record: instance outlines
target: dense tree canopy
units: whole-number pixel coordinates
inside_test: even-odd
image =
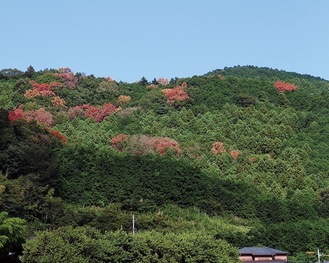
[[[153,231],[148,231],[134,235],[130,235],[122,231],[110,232],[102,233],[94,228],[86,227],[81,227],[73,229],[72,227],[66,227],[50,233],[50,231],[37,233],[36,238],[27,242],[24,246],[24,254],[22,258],[22,262],[50,262],[54,263],[69,262],[201,262],[217,262],[228,263],[239,262],[236,250],[224,241],[214,239],[213,237],[205,235],[196,235],[195,233],[185,234],[172,234],[174,233],[163,234]]]
[[[329,81],[308,75],[251,66],[218,69],[201,76],[170,80],[155,77],[151,84],[144,77],[137,83],[118,82],[109,77],[101,78],[74,72],[69,68],[34,70],[31,65],[25,73],[15,69],[0,70],[0,199],[1,223],[6,226],[10,220],[18,227],[16,232],[0,232],[0,245],[22,250],[22,238],[37,237],[24,243],[23,262],[68,262],[68,256],[76,262],[94,262],[113,261],[132,262],[133,258],[148,262],[237,262],[237,247],[259,245],[272,246],[290,252],[291,257],[302,258],[301,253],[318,247],[325,251],[329,233],[328,222],[329,212],[328,186],[329,174]],[[137,234],[132,237],[131,212],[137,215]],[[29,226],[25,232],[21,228],[25,223]],[[78,240],[81,246],[66,240]]]

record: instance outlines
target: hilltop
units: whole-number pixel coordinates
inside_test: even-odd
[[[294,79],[314,81],[327,81],[321,77],[317,77],[307,74],[302,74],[294,72],[289,72],[284,70],[274,69],[267,67],[245,66],[235,66],[233,67],[226,67],[223,69],[217,69],[209,72],[204,75],[207,76],[219,74],[225,76],[239,77],[248,78],[266,79],[279,80],[290,80]]]

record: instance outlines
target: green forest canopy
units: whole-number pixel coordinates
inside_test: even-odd
[[[150,251],[149,257],[159,257],[159,251],[133,247],[137,239],[160,238],[159,233],[164,233],[169,246],[175,250],[175,240],[192,240],[194,234],[202,234],[210,245],[206,248],[196,248],[205,251],[205,257],[218,257],[210,251],[212,245],[222,241],[222,254],[235,260],[237,247],[263,245],[287,251],[295,258],[304,258],[305,251],[320,248],[325,251],[329,238],[328,216],[329,142],[329,82],[318,77],[254,66],[239,66],[211,71],[204,75],[181,79],[155,79],[150,82],[144,78],[138,83],[128,83],[76,73],[67,68],[42,70],[37,72],[31,66],[24,72],[14,69],[0,70],[0,170],[0,207],[10,218],[25,220],[29,231],[20,232],[15,244],[7,244],[7,250],[23,251],[23,262],[37,262],[39,242],[52,246],[41,240],[52,234],[60,241],[67,235],[65,226],[97,236],[106,243],[110,234],[126,239],[131,249]],[[138,237],[131,237],[131,212],[137,215]],[[36,235],[36,239],[30,240],[20,246],[30,235]],[[86,255],[80,260],[87,260],[92,255]],[[104,250],[104,258],[111,256]],[[134,253],[128,249],[124,253]]]

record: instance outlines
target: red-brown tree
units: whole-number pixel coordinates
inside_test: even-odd
[[[78,79],[71,70],[70,68],[59,68],[59,73],[54,73],[54,76],[59,76],[64,81],[64,85],[69,88],[72,89],[76,88],[76,87],[78,83]]]
[[[188,99],[189,97],[189,95],[183,90],[185,90],[187,86],[186,82],[183,83],[183,84],[172,89],[163,89],[162,91],[165,95],[167,98],[167,103],[170,104],[174,103],[176,101],[184,101]]]
[[[62,83],[58,82],[51,82],[50,84],[46,83],[36,83],[35,81],[31,80],[30,83],[33,87],[33,89],[30,89],[25,92],[24,96],[27,98],[34,98],[40,96],[55,96],[55,93],[51,90],[54,89],[58,89],[62,87],[63,85]]]
[[[8,116],[9,122],[12,122],[19,119],[25,119],[25,117],[24,112],[21,107],[16,108],[15,110],[11,111],[8,112]]]
[[[275,82],[274,86],[278,91],[282,93],[286,91],[293,91],[297,89],[296,85],[291,83],[286,83],[282,81],[279,81]]]
[[[53,121],[52,114],[44,109],[45,108],[41,108],[37,110],[33,110],[27,111],[25,112],[25,116],[27,121],[35,120],[40,125],[41,125],[49,127],[53,124]]]
[[[67,141],[67,137],[63,135],[58,131],[50,129],[48,129],[49,133],[61,140],[62,142],[66,143]]]
[[[91,118],[96,122],[100,122],[104,120],[104,118],[110,115],[118,110],[113,104],[109,103],[105,103],[102,107],[96,107],[89,104],[85,104],[80,106],[76,106],[69,109],[68,112],[68,116],[71,120],[72,119],[78,116],[82,116],[86,118],[92,117]]]
[[[216,142],[212,144],[212,147],[211,152],[215,155],[219,153],[226,153],[226,150],[222,142]]]
[[[233,159],[237,159],[238,155],[239,155],[239,151],[237,150],[232,150],[231,153],[231,155]]]
[[[168,137],[152,137],[149,142],[149,144],[153,149],[156,152],[160,153],[161,155],[165,155],[167,151],[173,152],[177,154],[177,155],[181,155],[182,151],[178,143],[174,140]]]
[[[116,136],[117,137],[112,138],[111,143],[112,147],[113,147],[118,150],[120,151],[124,151],[123,150],[128,139],[128,136],[123,134],[120,134]]]
[[[55,107],[65,107],[65,100],[59,97],[60,96],[55,96],[51,101],[52,105]]]

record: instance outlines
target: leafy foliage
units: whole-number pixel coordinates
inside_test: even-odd
[[[61,228],[54,232],[49,231],[38,233],[35,239],[27,242],[24,246],[24,254],[22,258],[22,262],[89,262],[102,262],[106,261],[111,262],[224,262],[222,263],[238,262],[237,254],[232,247],[225,242],[220,240],[216,240],[206,235],[197,236],[196,234],[163,234],[155,232],[145,232],[136,234],[135,236],[129,235],[121,231],[102,233],[90,227],[84,227],[76,228],[67,227]]]
[[[25,262],[50,261],[65,261],[67,253],[78,262],[87,262],[91,256],[100,261],[124,259],[130,261],[132,256],[148,261],[188,261],[193,259],[205,262],[220,262],[213,245],[223,248],[221,258],[226,262],[234,262],[236,251],[221,239],[237,247],[261,244],[286,250],[294,256],[311,249],[319,247],[324,250],[327,237],[329,161],[329,121],[329,82],[320,78],[296,73],[250,66],[214,70],[203,76],[170,80],[156,78],[150,83],[144,78],[135,83],[116,82],[110,78],[98,78],[74,72],[67,68],[37,71],[30,67],[25,73],[14,69],[5,69],[0,72],[1,101],[0,122],[0,208],[11,217],[21,217],[27,221],[30,231],[39,230],[36,240],[26,242],[24,257]],[[138,214],[138,233],[134,237],[124,232],[131,232],[131,212]],[[66,240],[81,240],[81,248]],[[51,254],[51,246],[57,247],[60,252],[56,255]],[[49,252],[49,257],[38,250],[42,248]],[[197,234],[203,243],[196,241]]]
[[[26,225],[24,220],[19,218],[12,217],[8,217],[8,213],[4,212],[0,212],[0,260],[4,260],[10,250],[15,250],[15,246],[16,247],[22,244],[23,240],[24,232]]]

